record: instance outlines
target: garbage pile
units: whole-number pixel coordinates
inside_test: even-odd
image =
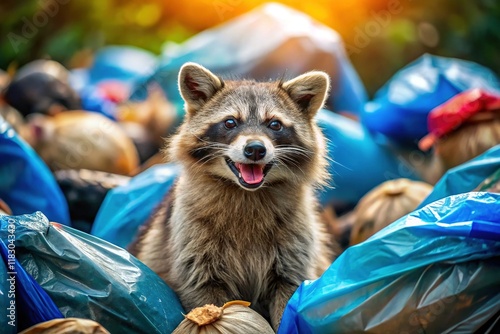
[[[327,140],[329,185],[317,191],[321,218],[330,238],[341,246],[340,255],[317,281],[304,281],[286,305],[278,333],[391,333],[498,332],[500,321],[500,122],[500,81],[492,70],[468,61],[425,54],[396,73],[369,101],[362,83],[348,59],[339,34],[302,14],[278,4],[269,4],[195,36],[158,56],[131,46],[109,46],[97,51],[89,68],[68,69],[53,60],[36,60],[18,69],[12,76],[0,72],[0,248],[3,260],[0,264],[0,306],[7,315],[0,318],[1,333],[167,333],[199,330],[209,324],[194,325],[183,317],[191,311],[183,309],[175,292],[152,271],[126,250],[173,186],[182,169],[164,153],[165,139],[175,132],[185,115],[177,84],[178,71],[187,60],[200,63],[223,78],[233,76],[267,81],[295,76],[311,70],[321,70],[331,75],[332,92],[316,120]],[[215,308],[222,313],[209,322],[225,328],[224,333],[272,332],[264,319],[245,304]],[[287,29],[290,22],[303,22],[295,29]]]

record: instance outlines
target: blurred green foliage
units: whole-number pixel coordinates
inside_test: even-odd
[[[387,28],[379,35],[374,37],[367,46],[358,53],[351,53],[351,60],[361,76],[368,90],[372,94],[379,88],[399,69],[425,53],[474,61],[491,69],[498,74],[500,73],[500,1],[494,0],[477,0],[473,1],[463,0],[401,0],[402,12],[393,18]]]
[[[228,1],[203,0],[191,2],[176,2],[156,0],[133,1],[127,0],[91,0],[87,1],[69,0],[1,0],[0,5],[0,68],[5,69],[13,63],[19,66],[31,60],[39,58],[50,58],[60,61],[68,66],[75,65],[70,60],[80,50],[95,50],[107,44],[128,44],[144,48],[159,54],[165,41],[180,42],[201,30],[235,16],[261,2],[257,1]],[[311,9],[312,15],[341,33],[352,61],[371,95],[399,69],[426,52],[434,54],[471,60],[500,72],[500,1],[494,0],[374,0],[319,1],[306,3],[295,1],[284,2],[304,10]],[[213,8],[234,9],[227,11],[228,17],[224,17]],[[357,9],[357,16],[349,16],[349,8]],[[206,4],[212,11],[202,10]]]

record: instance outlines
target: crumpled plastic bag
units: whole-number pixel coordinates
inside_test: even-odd
[[[285,309],[278,334],[341,333],[471,333],[498,333],[500,316],[500,194],[474,192],[451,196],[437,201],[398,220],[362,243],[351,247],[341,254],[318,280],[304,282],[293,295]]]
[[[435,201],[448,196],[472,191],[488,177],[500,168],[500,145],[499,144],[473,159],[463,164],[449,170],[445,174],[434,187],[433,191],[429,195],[417,208],[421,208]]]
[[[3,334],[9,332],[15,333],[38,323],[60,318],[64,318],[62,314],[49,296],[40,286],[24,269],[16,258],[14,220],[5,216],[3,220],[0,215],[2,230],[6,227],[8,235],[4,240],[0,239],[0,251],[4,266],[0,269],[5,276],[2,280],[0,286],[0,293],[6,306],[1,308],[5,311],[5,316],[0,318],[0,325]]]
[[[380,184],[388,180],[402,178],[416,180],[420,179],[413,167],[397,156],[392,148],[371,133],[361,124],[346,117],[321,109],[316,118],[318,124],[327,139],[328,154],[330,158],[328,170],[331,176],[330,185],[319,193],[320,201],[323,206],[328,204],[353,206],[369,191]]]
[[[267,81],[271,78],[278,79],[284,74],[290,78],[311,70],[322,70],[328,73],[332,79],[331,95],[327,103],[332,110],[359,113],[367,99],[367,94],[363,85],[347,56],[340,35],[330,28],[315,21],[303,13],[277,3],[270,3],[259,7],[247,13],[214,28],[203,31],[180,45],[167,45],[164,51],[157,71],[144,83],[138,84],[131,98],[145,99],[147,92],[147,85],[152,82],[158,82],[164,90],[168,99],[178,106],[178,111],[182,113],[183,102],[177,88],[177,78],[180,67],[186,62],[190,61],[199,63],[219,75],[226,75]]]
[[[29,215],[15,216],[0,216],[1,227],[0,237],[5,240],[9,233],[5,225],[8,219],[15,219],[16,255],[20,263],[48,294],[65,317],[87,318],[96,321],[112,333],[171,333],[183,319],[183,310],[177,297],[161,278],[126,251],[100,239],[69,227],[55,223],[50,223],[42,213],[38,212]]]
[[[11,209],[14,215],[26,214],[36,211],[42,211],[51,220],[69,225],[70,221],[67,203],[52,174],[47,166],[33,149],[23,140],[19,136],[5,120],[0,115],[0,199],[4,200]]]
[[[160,164],[152,167],[134,177],[126,184],[115,188],[109,191],[99,210],[90,233],[121,247],[127,247],[133,240],[139,227],[146,222],[148,218],[156,207],[171,188],[180,172],[180,167],[175,164]]]
[[[148,77],[153,73],[157,66],[158,59],[154,54],[146,50],[132,46],[124,46],[112,45],[101,48],[97,51],[94,57],[92,65],[88,68],[79,69],[75,69],[70,72],[69,80],[74,89],[80,91],[86,87],[93,86],[103,81],[112,80],[131,85],[134,82]]]
[[[374,99],[366,104],[361,114],[361,121],[369,130],[381,133],[401,142],[408,142],[413,144],[428,133],[427,124],[427,117],[431,110],[445,102],[457,94],[472,88],[481,88],[487,91],[500,93],[500,80],[493,71],[478,64],[468,61],[452,58],[440,57],[426,54],[397,72],[375,95]]]

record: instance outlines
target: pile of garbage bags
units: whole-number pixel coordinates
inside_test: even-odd
[[[13,317],[3,317],[0,321],[4,333],[15,333],[39,322],[60,318],[80,318],[96,320],[112,333],[171,333],[183,318],[184,312],[176,295],[155,273],[123,249],[88,234],[57,223],[51,223],[40,211],[32,214],[13,216],[0,216],[3,263],[1,276],[14,278],[14,283],[5,278],[0,285],[0,292],[6,297],[1,300],[8,306],[3,309],[10,313],[9,306],[14,305]]]
[[[500,285],[498,280],[500,247],[500,117],[500,81],[493,71],[473,62],[425,54],[399,71],[369,101],[364,86],[347,57],[341,38],[335,31],[290,8],[277,4],[267,4],[217,27],[205,31],[180,44],[167,44],[161,56],[130,46],[109,46],[97,51],[90,67],[69,70],[55,61],[37,60],[22,67],[5,83],[0,101],[0,251],[3,260],[0,264],[0,305],[6,314],[0,320],[3,333],[29,332],[31,326],[59,326],[64,318],[68,327],[81,323],[104,332],[171,333],[189,310],[183,310],[175,293],[157,275],[125,250],[163,198],[169,193],[182,169],[163,155],[164,139],[174,132],[184,117],[183,103],[177,88],[177,72],[186,61],[198,62],[221,76],[266,80],[295,76],[310,70],[323,70],[333,78],[331,96],[315,118],[327,140],[329,185],[318,191],[322,219],[332,238],[343,246],[342,253],[318,280],[304,282],[288,302],[278,333],[302,333],[403,332],[407,333],[482,332],[494,333],[500,331]],[[466,140],[470,145],[458,145],[458,140]]]

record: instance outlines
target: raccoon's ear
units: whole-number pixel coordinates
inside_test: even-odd
[[[200,109],[214,94],[224,86],[224,82],[211,72],[199,64],[193,63],[185,63],[180,70],[178,80],[180,93],[186,104],[186,111],[189,113],[194,113]]]
[[[305,112],[311,119],[323,105],[326,99],[329,88],[329,77],[326,73],[319,71],[312,71],[285,82],[281,86],[288,94],[297,105],[301,111]]]

